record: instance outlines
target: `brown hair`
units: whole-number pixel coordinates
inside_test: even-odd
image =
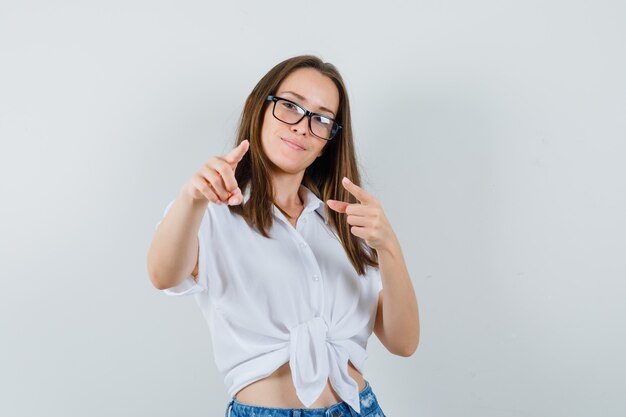
[[[336,119],[342,126],[337,135],[326,144],[322,154],[305,171],[302,183],[324,202],[329,224],[336,232],[352,264],[359,275],[363,275],[367,265],[378,266],[377,253],[366,244],[364,240],[353,235],[343,213],[338,213],[328,208],[325,203],[329,199],[355,203],[359,202],[343,186],[341,181],[344,176],[349,178],[356,185],[361,185],[353,141],[348,95],[342,78],[335,66],[311,55],[303,55],[287,59],[274,66],[256,85],[246,100],[241,116],[234,146],[238,146],[244,140],[250,140],[250,147],[237,166],[235,177],[241,190],[251,185],[249,200],[243,205],[229,206],[231,212],[241,215],[264,236],[269,238],[268,230],[273,223],[272,208],[274,192],[269,170],[270,160],[264,152],[261,143],[261,134],[263,119],[268,103],[265,97],[275,94],[280,83],[293,71],[300,68],[314,68],[333,81],[339,92],[339,106]],[[277,204],[279,210],[289,217]]]

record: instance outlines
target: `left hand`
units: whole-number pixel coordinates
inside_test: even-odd
[[[330,208],[337,212],[347,214],[347,222],[352,226],[350,230],[352,234],[363,239],[372,248],[378,251],[389,248],[397,238],[390,224],[385,215],[381,205],[378,199],[344,177],[342,181],[344,188],[360,202],[353,204],[335,200],[328,200],[327,203]]]

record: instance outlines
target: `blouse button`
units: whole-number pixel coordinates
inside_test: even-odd
[[[319,276],[317,275],[313,275],[313,280],[315,281],[319,281]]]
[[[302,248],[306,248],[307,246],[307,244],[303,242],[300,244]]]

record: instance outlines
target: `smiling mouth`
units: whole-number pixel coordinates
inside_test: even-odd
[[[283,138],[281,138],[285,143],[285,144],[293,149],[300,150],[305,150],[305,149],[294,143]]]

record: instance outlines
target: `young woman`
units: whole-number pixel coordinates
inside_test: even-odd
[[[385,416],[369,383],[363,377],[367,340],[373,331],[391,353],[408,357],[416,350],[419,338],[419,318],[416,298],[398,240],[378,199],[361,188],[353,140],[348,95],[338,69],[314,56],[298,56],[279,63],[260,80],[245,102],[234,148],[224,156],[212,156],[182,187],[177,198],[169,203],[157,228],[148,253],[148,269],[152,285],[170,295],[194,295],[207,320],[211,332],[216,364],[224,379],[231,399],[225,411],[232,417]]]

